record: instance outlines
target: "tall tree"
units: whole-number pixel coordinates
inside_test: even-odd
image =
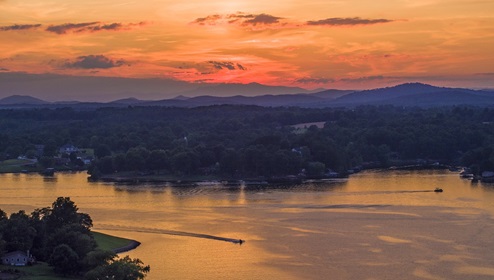
[[[89,280],[110,279],[133,280],[137,280],[144,279],[147,274],[150,270],[150,266],[146,266],[138,259],[132,259],[128,256],[118,259],[116,257],[107,262],[107,264],[99,266],[85,274],[85,279]]]

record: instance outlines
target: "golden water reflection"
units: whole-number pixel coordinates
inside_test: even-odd
[[[494,187],[463,180],[456,173],[423,171],[419,172],[364,172],[342,181],[289,186],[226,186],[215,184],[190,187],[172,187],[168,185],[116,185],[105,183],[88,183],[84,173],[58,173],[52,179],[32,174],[0,174],[0,208],[9,213],[23,209],[29,212],[35,208],[48,206],[59,196],[70,196],[82,211],[90,214],[94,222],[94,230],[138,240],[143,244],[129,254],[152,266],[148,279],[469,279],[487,279],[492,276],[489,268],[494,266],[492,242],[494,238]],[[227,240],[246,239],[242,246]],[[444,193],[431,192],[436,187],[444,188]]]

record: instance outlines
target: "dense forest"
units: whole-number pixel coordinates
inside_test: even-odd
[[[96,177],[117,172],[131,172],[168,174],[175,176],[210,175],[225,178],[251,178],[293,175],[314,176],[324,176],[329,170],[343,174],[351,169],[431,162],[472,167],[477,173],[486,170],[494,170],[494,109],[471,107],[450,107],[426,109],[385,106],[365,106],[354,108],[334,108],[312,109],[293,107],[272,107],[220,105],[214,106],[190,108],[143,107],[113,108],[102,108],[94,110],[52,109],[0,110],[0,161],[20,156],[37,157],[44,167],[50,167],[56,164],[53,158],[58,156],[58,148],[67,144],[94,150],[94,159],[89,167],[89,173]],[[38,146],[44,147],[41,155],[35,151]],[[76,155],[67,155],[74,164]],[[317,122],[324,125],[310,125]]]

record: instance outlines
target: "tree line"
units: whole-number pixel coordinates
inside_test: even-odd
[[[95,159],[88,170],[94,177],[117,172],[157,172],[176,176],[213,175],[224,177],[263,177],[305,174],[311,176],[320,176],[330,169],[342,173],[359,166],[387,167],[391,165],[422,160],[438,161],[445,164],[470,166],[479,172],[486,170],[494,170],[494,109],[473,107],[409,108],[386,106],[364,106],[353,108],[327,108],[271,107],[223,105],[191,108],[141,107],[113,108],[79,111],[70,108],[54,109],[0,110],[0,159],[5,159],[30,152],[37,143],[45,145],[44,158],[52,157],[58,147],[67,143],[94,149]],[[305,129],[296,129],[294,124],[324,122],[324,127],[309,126]]]
[[[139,259],[132,259],[127,256],[120,259],[114,252],[99,250],[91,232],[92,220],[88,214],[79,212],[74,202],[68,197],[60,197],[49,207],[35,209],[29,216],[23,209],[8,216],[4,211],[0,210],[0,257],[9,252],[19,251],[32,253],[36,261],[43,261],[48,263],[53,267],[54,271],[62,275],[83,276],[87,280],[106,279],[143,279],[150,270],[149,266],[145,266]]]

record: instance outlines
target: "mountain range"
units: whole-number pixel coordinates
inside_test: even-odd
[[[494,106],[494,90],[477,90],[462,88],[454,88],[440,87],[419,83],[407,83],[391,87],[360,91],[344,90],[324,90],[313,92],[295,93],[303,90],[298,88],[276,87],[264,86],[259,84],[235,85],[216,85],[202,88],[202,92],[207,94],[191,97],[180,95],[174,98],[158,100],[146,100],[134,98],[119,99],[109,102],[82,102],[68,101],[50,102],[30,96],[20,95],[15,95],[0,99],[0,107],[36,107],[40,106],[51,107],[114,107],[137,106],[158,106],[191,107],[228,104],[237,105],[280,106],[294,106],[314,108],[329,107],[352,107],[362,105],[383,105],[429,107],[462,105],[477,106]],[[230,93],[240,91],[242,95],[224,96]],[[271,94],[255,95],[260,92],[269,92]],[[184,92],[187,96],[192,92]],[[214,96],[210,94],[218,95],[219,91],[221,96]]]
[[[219,84],[197,83],[161,78],[132,78],[89,76],[75,76],[52,74],[32,74],[17,72],[0,72],[0,98],[15,95],[28,95],[50,101],[58,101],[62,96],[66,101],[97,102],[109,102],[127,97],[137,97],[144,100],[154,100],[171,99],[177,96],[191,97],[204,95],[223,96],[241,95],[247,96],[307,93],[313,92],[298,87],[270,86],[257,83],[241,84],[236,83],[226,84]]]

